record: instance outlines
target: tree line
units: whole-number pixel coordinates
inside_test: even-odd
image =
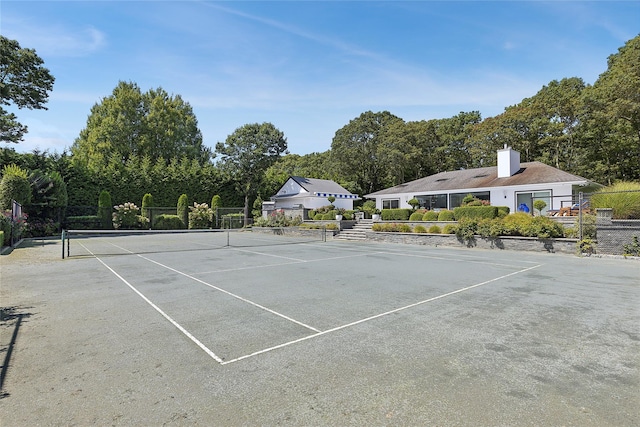
[[[291,175],[335,180],[353,193],[362,195],[439,172],[496,165],[496,151],[506,144],[519,151],[523,162],[540,161],[603,184],[640,179],[640,36],[636,36],[608,58],[608,67],[591,86],[577,76],[551,81],[531,97],[505,109],[502,114],[483,119],[478,111],[461,112],[450,118],[415,121],[406,121],[388,111],[366,111],[336,131],[329,150],[302,155],[288,153],[285,134],[269,123],[243,125],[212,149],[205,145],[194,114],[189,103],[159,87],[143,93],[134,82],[119,82],[114,91],[92,107],[85,127],[73,143],[69,152],[58,153],[38,152],[20,154],[7,146],[0,149],[0,174],[11,164],[30,171],[32,182],[39,176],[48,176],[53,186],[63,182],[67,190],[69,206],[96,205],[101,190],[109,190],[115,203],[140,202],[145,193],[152,193],[156,205],[174,206],[179,196],[186,193],[192,201],[205,202],[220,194],[223,206],[250,206],[257,197],[268,200]],[[22,49],[23,57],[18,61],[22,48],[2,36],[2,56],[10,59],[0,64],[3,87],[0,104],[42,108],[54,80],[31,49]],[[18,142],[26,131],[14,116],[1,109],[0,134],[4,142]],[[38,77],[23,75],[37,69],[42,79],[37,98],[29,105],[19,93],[25,81],[38,83]],[[28,60],[34,61],[26,71],[16,66]]]

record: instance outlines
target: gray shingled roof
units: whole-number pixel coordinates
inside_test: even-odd
[[[540,162],[521,163],[521,169],[513,176],[502,178],[497,178],[497,166],[439,173],[433,175],[372,193],[364,197],[368,197],[389,194],[443,191],[443,192],[462,189],[484,188],[565,182],[578,183],[588,183],[587,179],[563,171]]]
[[[307,178],[296,176],[291,176],[291,180],[292,179],[311,194],[318,193],[344,194],[348,195],[352,194],[350,192],[335,182],[331,180],[318,179],[312,178]]]

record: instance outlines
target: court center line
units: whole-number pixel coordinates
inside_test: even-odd
[[[226,290],[206,282],[193,276],[168,266],[139,254],[137,256],[150,262],[169,270],[195,281],[216,290],[228,295],[241,301],[254,306],[298,325],[318,333],[320,330],[283,314],[245,298]]]
[[[363,257],[374,254],[381,254],[385,252],[371,252],[344,256],[337,256],[307,260],[303,260],[291,262],[286,262],[274,264],[258,265],[217,270],[213,270],[193,273],[195,275],[199,275],[215,273],[229,272],[264,268],[285,266],[303,263],[323,262],[330,260],[343,259],[359,257]],[[259,255],[265,255],[263,252],[243,250],[242,252],[246,252]]]
[[[542,266],[542,263],[534,266],[517,271],[492,279],[440,295],[385,312],[343,325],[336,327],[294,340],[271,347],[249,354],[225,361],[221,362],[221,365],[224,365],[236,362],[262,354],[304,341],[321,336],[357,325],[392,314],[444,298],[498,281]]]
[[[123,277],[101,259],[95,255],[81,243],[80,244],[86,250],[105,267],[139,296],[155,310],[166,319],[174,326],[208,355],[220,364],[224,361],[188,331],[167,314],[150,300],[136,288],[132,285]]]

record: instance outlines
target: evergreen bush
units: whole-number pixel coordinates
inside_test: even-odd
[[[154,229],[165,230],[176,230],[184,228],[182,219],[176,215],[160,214],[155,220]]]
[[[422,225],[416,225],[413,230],[414,233],[427,233],[427,229]]]
[[[189,205],[188,196],[184,193],[178,198],[177,207],[177,216],[181,219],[183,226],[182,228],[188,228],[189,220]]]
[[[394,209],[383,209],[381,213],[381,219],[387,221],[407,221],[412,211],[411,209],[403,208],[396,208]]]
[[[437,225],[433,224],[435,225],[430,226],[428,230],[428,233],[435,234],[439,234],[442,232],[441,228]]]
[[[102,190],[99,195],[98,204],[98,215],[102,229],[113,229],[112,214],[113,210],[112,199],[110,194],[107,190]]]
[[[454,208],[454,217],[458,220],[463,218],[480,219],[492,219],[498,217],[498,208],[494,206],[474,206],[468,205]]]
[[[438,213],[438,217],[437,220],[440,221],[454,221],[455,217],[453,211],[449,210],[442,210]]]
[[[423,221],[423,218],[425,214],[420,212],[415,212],[411,214],[409,218],[410,221]]]
[[[447,224],[443,227],[442,232],[444,234],[456,234],[457,226],[453,224]]]
[[[432,210],[428,210],[423,216],[423,221],[436,221],[439,219],[439,215],[438,212]]]
[[[153,197],[150,193],[146,193],[143,197],[142,200],[142,204],[141,206],[142,210],[141,212],[142,216],[147,217],[145,218],[150,218],[150,213],[148,208],[152,208],[154,206],[153,201]]]

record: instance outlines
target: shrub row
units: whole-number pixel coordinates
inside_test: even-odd
[[[427,230],[424,226],[418,225],[412,227],[408,224],[386,223],[377,223],[373,225],[372,231],[389,232],[447,234],[455,234],[460,238],[468,240],[476,236],[491,238],[502,236],[518,236],[544,238],[556,238],[565,236],[565,230],[563,226],[549,218],[538,216],[534,217],[525,213],[518,213],[502,218],[474,218],[464,217],[455,224],[448,224],[442,229],[436,225],[432,226]]]
[[[452,210],[443,210],[437,211],[420,209],[415,211],[408,209],[401,208],[395,209],[383,209],[381,215],[381,219],[387,221],[450,221],[459,220],[463,218],[485,219],[502,218],[509,214],[509,208],[501,206],[486,206],[471,206],[457,207]]]

